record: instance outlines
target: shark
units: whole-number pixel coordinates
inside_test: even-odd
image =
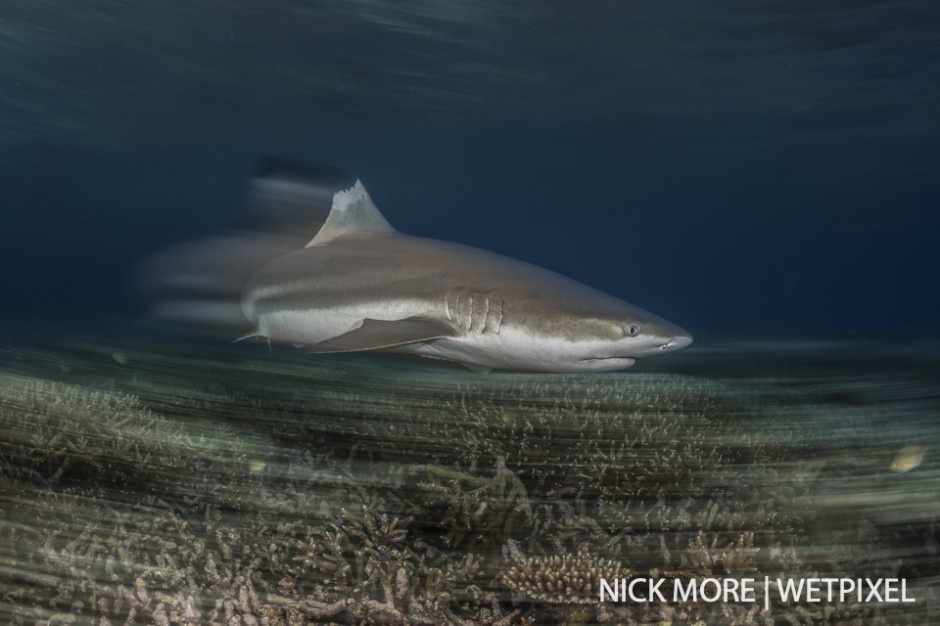
[[[459,363],[472,369],[541,372],[615,371],[632,367],[637,358],[673,352],[689,345],[693,338],[686,330],[652,313],[548,269],[471,246],[400,233],[384,218],[360,180],[348,178],[324,201],[324,182],[295,169],[290,175],[273,175],[263,180],[283,198],[287,197],[295,208],[309,204],[312,226],[305,245],[296,235],[249,257],[261,267],[238,270],[239,309],[250,329],[247,335],[321,352],[379,351],[409,354]],[[216,267],[225,262],[214,255]]]

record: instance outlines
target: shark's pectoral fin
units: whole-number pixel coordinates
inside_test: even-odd
[[[360,327],[338,336],[315,345],[314,350],[329,352],[375,350],[447,337],[453,337],[459,335],[459,330],[449,323],[428,318],[413,317],[400,320],[385,320],[365,319]]]

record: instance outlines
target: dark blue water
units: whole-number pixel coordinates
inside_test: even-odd
[[[359,175],[390,222],[404,232],[468,243],[546,266],[642,306],[686,327],[700,340],[732,334],[775,336],[870,334],[905,339],[939,335],[940,305],[936,272],[940,264],[940,5],[930,1],[698,2],[454,2],[159,2],[7,0],[0,9],[0,166],[5,242],[0,251],[5,296],[0,316],[17,325],[64,328],[141,312],[130,290],[134,265],[159,248],[229,226],[244,206],[245,183],[261,153],[343,165]]]

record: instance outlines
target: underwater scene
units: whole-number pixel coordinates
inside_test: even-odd
[[[870,343],[741,344],[700,351],[679,364],[621,375],[482,373],[379,357],[315,356],[176,340],[125,329],[120,335],[5,349],[0,404],[3,433],[3,610],[7,623],[65,623],[776,624],[931,624],[938,617],[938,491],[940,471],[931,456],[940,443],[936,421],[940,365],[933,355],[885,346],[872,358]],[[754,580],[752,595],[716,599],[715,590],[702,585],[700,598],[675,600],[676,587],[710,580]],[[844,595],[782,595],[777,581],[825,579],[854,582]],[[600,600],[600,581],[656,581],[661,596],[648,597],[646,582],[629,598]]]
[[[0,183],[5,240],[0,253],[0,625],[147,624],[621,625],[940,625],[940,206],[940,5],[922,0],[729,3],[721,0],[555,2],[422,0],[274,1],[5,0],[0,10]]]

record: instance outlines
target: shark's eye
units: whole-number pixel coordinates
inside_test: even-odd
[[[624,328],[625,335],[633,337],[638,335],[640,331],[639,325],[635,324],[627,324]]]

